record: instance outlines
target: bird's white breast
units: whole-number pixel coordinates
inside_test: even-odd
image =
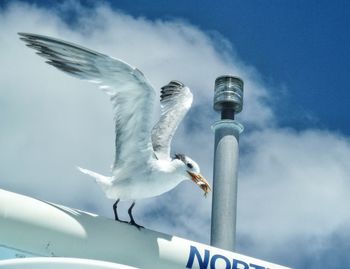
[[[133,170],[129,164],[117,169],[115,175],[115,179],[110,187],[105,190],[107,197],[111,199],[134,200],[156,196],[157,196],[169,191],[177,186],[182,181],[187,178],[183,175],[182,175],[175,163],[167,160],[150,160],[147,164],[143,164],[141,168],[139,164],[134,164],[134,168]]]

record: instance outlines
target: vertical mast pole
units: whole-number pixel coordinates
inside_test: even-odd
[[[237,192],[238,156],[239,158],[239,135],[243,130],[243,126],[233,119],[236,114],[242,111],[243,101],[243,82],[240,78],[232,76],[220,76],[215,81],[214,106],[214,110],[221,112],[221,120],[214,123],[213,128],[215,135],[214,164],[213,187],[212,215],[211,224],[211,245],[217,247],[233,251],[235,250],[236,230]]]

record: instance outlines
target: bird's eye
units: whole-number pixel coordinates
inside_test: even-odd
[[[187,167],[191,169],[193,168],[193,165],[191,163],[187,163]]]

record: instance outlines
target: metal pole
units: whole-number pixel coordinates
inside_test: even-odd
[[[232,76],[221,76],[216,79],[215,83],[214,106],[215,110],[221,112],[221,120],[214,123],[213,128],[215,135],[214,170],[213,183],[212,217],[211,222],[211,245],[217,247],[233,251],[235,250],[236,228],[237,194],[237,175],[238,171],[239,141],[239,135],[243,130],[243,126],[234,120],[234,115],[242,110],[243,100],[243,82],[240,78]]]

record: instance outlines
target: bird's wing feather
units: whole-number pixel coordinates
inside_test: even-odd
[[[160,119],[157,124],[153,127],[152,134],[152,140],[153,148],[157,157],[160,159],[169,159],[170,155],[170,149],[171,141],[178,126],[184,117],[191,106],[193,98],[191,91],[180,82],[176,81],[171,81],[168,85],[162,87],[161,94],[161,115]]]
[[[113,104],[116,136],[116,150],[115,161],[113,167],[119,166],[126,162],[131,162],[136,158],[139,160],[153,156],[153,150],[151,141],[152,119],[153,112],[156,96],[155,91],[143,74],[137,69],[120,60],[112,58],[106,55],[60,40],[40,35],[24,33],[19,33],[21,39],[27,43],[27,46],[37,50],[37,54],[47,59],[47,63],[54,66],[62,71],[78,78],[94,82],[99,84],[100,88],[108,93]]]

